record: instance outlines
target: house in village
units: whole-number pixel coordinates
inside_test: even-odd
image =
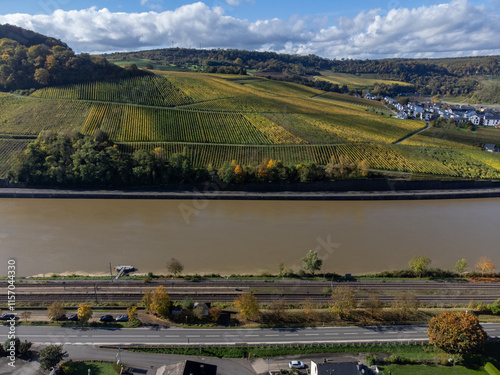
[[[483,123],[484,126],[489,126],[500,127],[500,116],[488,114],[484,116]]]
[[[404,120],[408,119],[408,115],[405,111],[401,110],[402,111],[399,111],[396,117],[399,119],[404,119]]]
[[[169,365],[165,365],[161,367],[156,371],[156,375],[217,375],[217,366],[205,363],[195,362],[196,361],[185,360],[185,361]]]
[[[367,92],[364,97],[366,99],[372,100],[376,100],[379,98],[375,95],[373,95],[368,92]]]
[[[496,146],[497,145],[488,143],[484,145],[484,147],[485,151],[492,152],[500,152],[500,149],[496,148]]]

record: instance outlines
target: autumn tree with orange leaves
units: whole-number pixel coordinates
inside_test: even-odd
[[[428,334],[430,342],[447,353],[465,355],[476,353],[482,349],[487,339],[487,335],[480,325],[477,317],[472,314],[460,312],[445,312],[432,318],[428,325]]]
[[[240,314],[244,319],[253,321],[257,321],[260,316],[260,311],[257,299],[253,294],[249,293],[242,293],[234,302],[235,307],[238,308]]]
[[[495,265],[493,261],[489,258],[484,256],[479,259],[480,260],[476,263],[475,267],[477,271],[482,273],[482,275],[492,273],[495,269]]]

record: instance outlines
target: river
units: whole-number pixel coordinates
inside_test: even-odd
[[[277,273],[279,261],[284,260],[286,267],[297,271],[301,266],[301,258],[311,249],[317,251],[324,260],[324,270],[330,272],[359,274],[390,269],[406,268],[413,254],[425,254],[433,260],[431,266],[452,269],[458,259],[467,258],[471,269],[480,256],[487,256],[500,265],[500,254],[498,250],[500,199],[487,199],[394,201],[212,201],[166,200],[0,199],[0,275],[6,276],[8,259],[16,259],[18,276],[69,272],[90,274],[109,273],[109,265],[134,265],[141,272],[166,273],[166,262],[175,257],[185,265],[185,273],[253,274],[265,271]]]

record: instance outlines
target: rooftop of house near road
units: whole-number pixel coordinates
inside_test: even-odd
[[[186,361],[171,365],[165,365],[161,367],[157,370],[156,375],[217,375],[217,366],[209,364],[186,360]]]
[[[332,363],[326,362],[320,363],[316,363],[313,361],[311,361],[311,375],[329,375],[334,374],[351,375],[372,374],[372,371],[364,365],[359,362],[358,363],[354,362]]]

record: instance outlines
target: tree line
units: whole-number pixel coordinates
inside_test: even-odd
[[[331,70],[338,73],[363,74],[375,74],[384,79],[401,81],[413,84],[413,88],[406,87],[406,91],[412,89],[424,95],[470,95],[483,86],[477,77],[483,75],[500,75],[500,56],[489,56],[469,58],[419,59],[408,59],[398,58],[371,60],[349,59],[325,59],[312,54],[307,56],[231,49],[202,49],[170,48],[147,51],[106,54],[105,57],[125,61],[144,59],[150,60],[159,65],[168,66],[172,64],[179,66],[190,67],[196,66],[202,71],[214,72],[214,67],[243,67],[247,70],[254,70],[261,73],[282,73],[281,79],[288,80],[300,80],[292,77],[300,77],[306,82],[310,80],[310,76],[319,75],[322,70]],[[390,95],[395,93],[386,93]]]
[[[57,85],[107,79],[126,78],[147,73],[132,67],[125,69],[110,63],[101,56],[94,56],[84,53],[77,55],[64,43],[58,40],[20,28],[8,25],[0,25],[0,89],[5,91],[34,89],[51,85]]]
[[[366,161],[355,163],[342,156],[339,161],[333,160],[326,165],[317,165],[313,163],[304,163],[288,166],[279,161],[267,160],[249,165],[241,165],[234,161],[225,163],[219,168],[211,166],[200,168],[193,165],[188,155],[188,150],[168,156],[164,148],[156,148],[152,151],[144,149],[137,150],[132,154],[120,151],[117,145],[113,143],[105,132],[98,131],[92,136],[79,133],[44,131],[23,151],[14,156],[8,177],[11,182],[22,183],[33,186],[54,185],[79,186],[112,186],[117,187],[140,186],[154,186],[171,184],[215,182],[226,184],[330,181],[351,178],[366,178],[371,174]]]

